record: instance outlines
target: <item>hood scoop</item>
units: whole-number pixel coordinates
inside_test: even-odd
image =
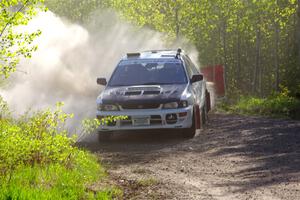
[[[146,87],[148,86],[135,86],[127,88],[124,94],[125,96],[129,96],[144,95],[156,95],[161,94],[161,87],[157,86],[157,87],[152,86]]]
[[[142,91],[126,91],[125,94],[125,96],[130,96],[137,95],[141,95],[142,93]]]

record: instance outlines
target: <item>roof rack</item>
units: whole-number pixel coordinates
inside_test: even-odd
[[[176,57],[174,58],[179,59],[181,56],[183,52],[184,51],[180,48],[176,49],[178,50],[173,49],[169,49],[155,50],[142,51],[140,54],[140,52],[134,53],[127,53],[127,58],[137,58],[141,57],[143,53],[150,53],[154,54],[158,53],[162,56],[160,57]]]
[[[177,51],[174,49],[162,49],[158,50],[147,50],[142,52],[146,52],[157,53],[167,51]]]

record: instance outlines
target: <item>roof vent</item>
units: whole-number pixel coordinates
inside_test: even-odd
[[[142,55],[139,53],[127,53],[127,57],[130,58],[136,57],[140,57]]]

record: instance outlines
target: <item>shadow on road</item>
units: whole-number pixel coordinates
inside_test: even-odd
[[[260,187],[288,182],[299,181],[300,177],[300,122],[275,119],[268,119],[256,117],[222,116],[216,116],[212,119],[210,128],[214,129],[214,133],[218,133],[203,146],[207,150],[214,148],[218,148],[217,152],[212,155],[215,156],[242,156],[246,157],[245,161],[242,163],[243,169],[230,175],[237,178],[235,181],[231,181],[221,185],[221,186],[228,187],[228,185],[237,186],[243,191]],[[214,147],[208,143],[214,142]]]

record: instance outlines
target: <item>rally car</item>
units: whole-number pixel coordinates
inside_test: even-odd
[[[97,84],[106,86],[97,99],[97,111],[96,115],[99,120],[119,116],[125,116],[124,118],[113,120],[106,120],[107,123],[101,123],[98,131],[100,138],[109,137],[114,131],[133,130],[158,129],[173,130],[182,132],[183,136],[190,138],[194,137],[196,130],[201,128],[207,118],[207,114],[210,109],[210,96],[203,76],[199,71],[199,69],[181,49],[176,50],[155,50],[137,53],[129,53],[121,59],[108,81],[104,78],[97,78]]]

